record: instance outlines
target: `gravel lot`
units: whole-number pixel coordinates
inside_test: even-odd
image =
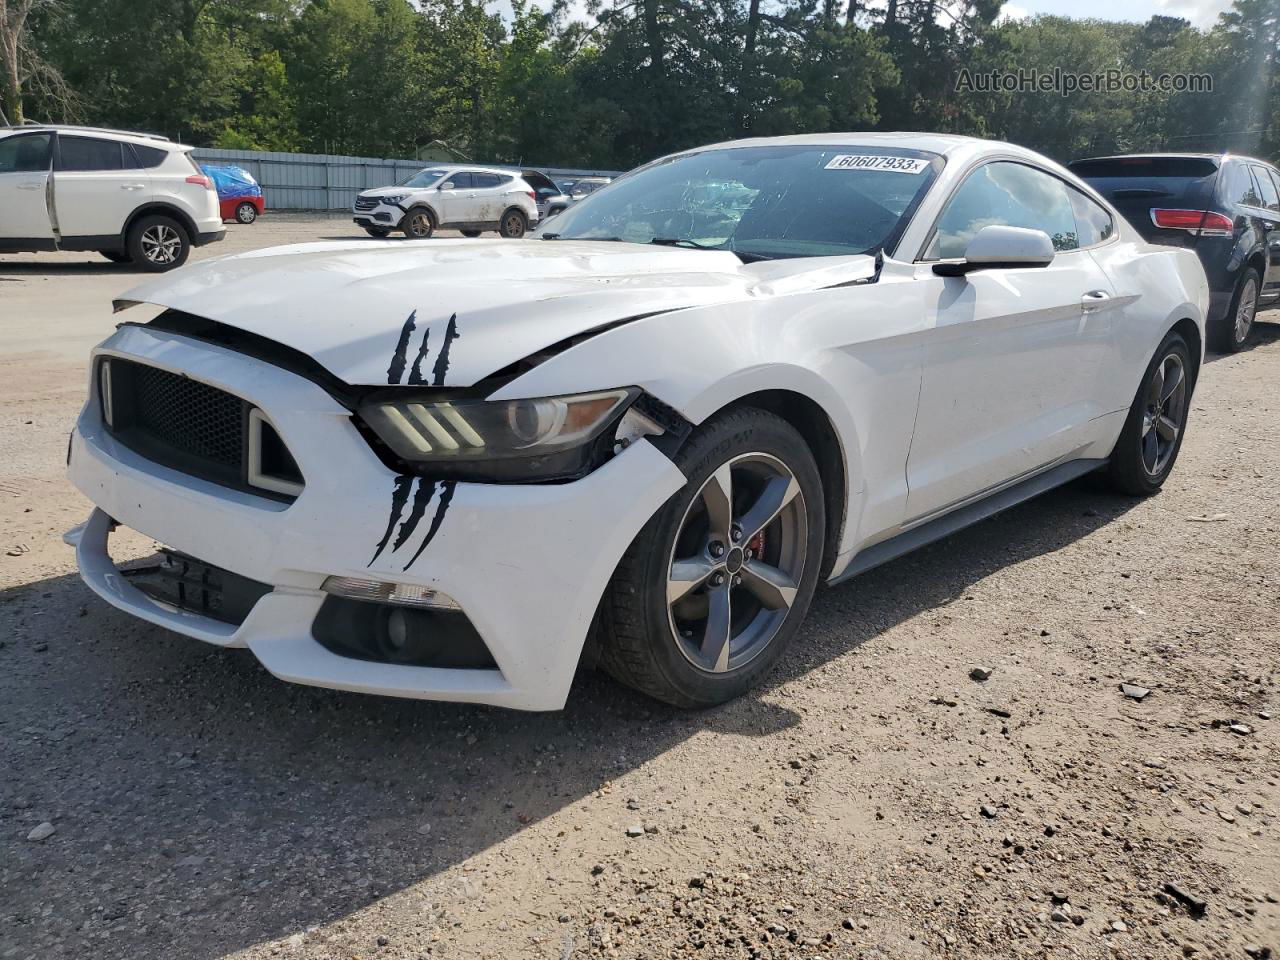
[[[88,349],[112,329],[109,301],[139,277],[92,254],[0,257],[0,958],[301,958],[838,957],[1265,957],[1280,946],[1280,326],[1263,324],[1253,350],[1205,366],[1178,468],[1161,496],[1134,502],[1077,483],[819,596],[793,655],[755,695],[704,714],[677,713],[592,674],[581,675],[564,713],[541,715],[383,699],[290,686],[272,679],[246,651],[219,651],[117,614],[80,584],[59,535],[89,511],[61,474],[68,430],[83,398]],[[269,215],[195,257],[321,237],[363,236],[347,219]],[[1122,681],[1152,690],[1141,702],[1121,693]]]

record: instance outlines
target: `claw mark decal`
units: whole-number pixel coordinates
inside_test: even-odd
[[[410,489],[414,478],[407,476],[397,476],[393,490],[391,511],[387,526],[383,536],[377,545],[375,553],[368,566],[372,565],[378,558],[390,540],[395,525],[408,498]]]
[[[457,481],[446,481],[442,483],[440,499],[426,535],[413,556],[403,569],[407,571],[432,541],[440,528],[451,501]]]
[[[424,383],[421,369],[428,352],[428,346],[430,334],[429,328],[424,331],[422,340],[417,354],[409,375],[408,383],[412,385],[420,385]]]
[[[411,536],[425,513],[427,505],[434,494],[436,485],[434,481],[419,480],[417,488],[409,515],[400,526],[396,539],[392,547],[393,552],[399,549]]]
[[[444,379],[449,367],[449,359],[452,343],[460,336],[457,330],[457,316],[455,312],[449,319],[444,337],[444,341],[433,367],[433,386],[444,386]]]
[[[399,384],[403,375],[406,363],[408,346],[416,321],[416,309],[410,313],[402,327],[395,352],[387,371],[388,384]]]

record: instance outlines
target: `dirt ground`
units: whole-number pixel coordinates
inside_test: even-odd
[[[1280,325],[1262,324],[1254,349],[1206,364],[1179,465],[1162,495],[1138,502],[1075,484],[819,596],[792,654],[756,694],[707,713],[682,713],[646,700],[599,675],[582,674],[563,713],[540,715],[366,697],[276,682],[246,651],[220,651],[118,614],[80,584],[59,534],[85,517],[89,506],[62,477],[67,433],[83,397],[88,348],[112,329],[109,301],[138,277],[93,255],[0,256],[0,958],[389,958],[787,957],[792,958],[1267,957],[1280,946]],[[270,216],[196,256],[319,237],[359,235],[348,220]],[[1122,681],[1151,689],[1144,701],[1125,697]]]

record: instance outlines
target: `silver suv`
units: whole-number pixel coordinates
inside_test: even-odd
[[[509,170],[477,166],[435,165],[422,170],[395,186],[366,190],[358,195],[353,206],[353,221],[374,237],[386,237],[394,230],[401,230],[408,238],[425,239],[441,228],[459,229],[465,236],[474,237],[486,230],[496,230],[502,237],[519,238],[540,219],[535,191],[521,176]]]

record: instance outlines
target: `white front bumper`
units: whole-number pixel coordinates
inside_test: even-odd
[[[346,690],[410,697],[477,702],[524,709],[562,708],[598,601],[622,553],[649,517],[685,482],[680,470],[646,441],[637,442],[597,471],[574,483],[537,485],[457,484],[435,536],[417,559],[410,563],[441,501],[437,491],[408,541],[370,561],[389,521],[396,476],[381,463],[351,423],[348,413],[316,384],[267,363],[212,345],[141,327],[124,326],[94,354],[125,357],[184,374],[242,397],[265,412],[293,454],[307,483],[297,500],[288,505],[232,490],[155,464],[123,446],[104,430],[94,389],[73,433],[69,472],[71,480],[98,508],[78,538],[77,557],[85,582],[108,602],[152,622],[211,643],[248,647],[271,672],[283,679]],[[493,655],[497,670],[431,668],[369,662],[335,655],[312,638],[311,625],[325,596],[319,588],[329,574],[428,585],[455,598]],[[274,586],[238,627],[160,605],[130,585],[114,570],[105,547],[111,519],[210,564]]]

